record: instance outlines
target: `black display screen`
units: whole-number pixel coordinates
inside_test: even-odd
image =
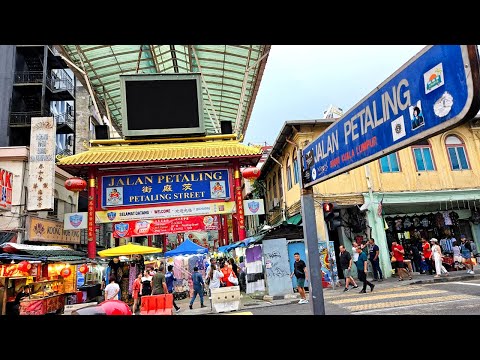
[[[195,128],[200,126],[198,106],[197,83],[195,79],[187,79],[185,80],[148,80],[142,81],[138,80],[125,82],[128,130],[168,129],[185,128]]]

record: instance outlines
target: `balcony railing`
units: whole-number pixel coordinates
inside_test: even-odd
[[[52,92],[64,91],[65,90],[73,95],[74,89],[73,81],[64,70],[61,70],[57,73],[52,72],[47,78],[47,85]]]
[[[31,124],[31,118],[33,117],[50,116],[47,114],[42,115],[42,111],[31,111],[29,112],[11,112],[9,122],[11,126],[23,126]]]
[[[9,122],[11,126],[22,126],[31,125],[31,117],[46,117],[53,116],[51,112],[48,111],[43,113],[43,115],[41,111],[32,111],[28,112],[10,112],[10,120]],[[54,115],[55,122],[56,126],[66,124],[72,129],[74,129],[74,121],[72,113],[62,113],[64,114]]]
[[[25,84],[40,83],[40,85],[43,81],[43,72],[41,71],[27,71],[25,72],[15,72],[14,79],[14,83],[17,84]]]
[[[74,120],[72,114],[68,113],[64,113],[62,114],[61,114],[54,116],[56,125],[58,126],[59,125],[66,124],[72,128],[73,130],[74,126]]]

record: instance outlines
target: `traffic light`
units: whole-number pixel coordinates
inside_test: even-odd
[[[340,209],[336,208],[336,204],[330,203],[323,203],[323,205],[324,219],[327,224],[328,229],[331,231],[335,230],[339,227],[342,226],[342,221],[341,216]]]

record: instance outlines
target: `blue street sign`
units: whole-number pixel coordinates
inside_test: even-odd
[[[426,47],[328,128],[302,151],[304,186],[306,188],[410,145],[422,139],[430,137],[472,118],[478,113],[480,105],[478,92],[479,80],[478,50],[476,45],[436,45]]]

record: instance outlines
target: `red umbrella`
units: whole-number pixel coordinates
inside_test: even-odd
[[[130,308],[125,302],[118,300],[107,300],[97,305],[99,306],[105,311],[106,315],[132,315],[132,312]]]

